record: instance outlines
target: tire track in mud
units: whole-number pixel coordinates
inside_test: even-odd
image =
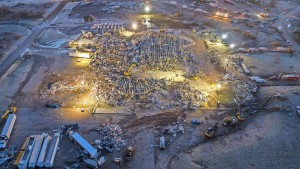
[[[13,100],[16,100],[18,96],[22,96],[23,95],[22,91],[25,86],[34,75],[41,67],[45,67],[46,68],[45,72],[48,72],[50,70],[50,66],[54,63],[54,58],[47,58],[44,56],[37,55],[30,56],[32,57],[27,59],[33,59],[33,63],[32,66],[25,79],[20,85],[20,86],[17,91],[13,97]],[[39,86],[36,87],[39,88]],[[34,96],[35,95],[31,96],[34,97]]]

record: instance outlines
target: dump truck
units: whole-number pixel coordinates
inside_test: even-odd
[[[7,143],[9,139],[15,123],[16,119],[16,115],[14,114],[9,114],[3,129],[1,133],[0,148],[1,149],[2,149],[6,148],[7,144]]]

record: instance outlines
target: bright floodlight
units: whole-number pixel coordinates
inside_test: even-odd
[[[230,48],[234,48],[235,46],[235,44],[230,44]]]
[[[222,39],[225,39],[229,36],[227,34],[223,34],[222,37]]]
[[[150,6],[147,5],[146,7],[145,5],[145,9],[144,9],[146,13],[150,12],[151,9]]]
[[[220,89],[222,87],[221,84],[217,84],[217,89]]]
[[[137,23],[133,23],[132,25],[132,29],[135,30],[139,27],[138,26]]]

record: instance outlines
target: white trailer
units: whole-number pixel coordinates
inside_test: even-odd
[[[55,133],[49,145],[46,156],[45,161],[45,167],[53,167],[54,162],[58,148],[60,137],[60,133]]]
[[[6,146],[9,139],[15,123],[16,119],[16,115],[14,114],[9,114],[8,118],[7,119],[3,129],[1,133],[0,148],[0,149],[4,149]]]
[[[23,155],[22,156],[20,161],[18,165],[18,168],[21,169],[27,169],[28,164],[31,154],[33,150],[34,144],[35,146],[36,136],[30,136],[30,138],[26,148]]]
[[[166,148],[165,142],[165,138],[164,135],[161,135],[160,138],[160,149],[163,150]]]
[[[72,138],[83,148],[89,153],[91,158],[96,158],[97,156],[97,149],[96,149],[82,137],[77,133],[70,133]]]
[[[28,167],[30,167],[34,168],[36,165],[40,152],[44,138],[44,136],[42,135],[38,135],[36,138],[36,142],[33,148],[33,149],[29,162]]]
[[[40,167],[44,167],[45,164],[44,163],[48,147],[49,147],[49,144],[52,138],[51,136],[47,136],[44,140],[43,143],[39,156],[37,163],[37,166]]]

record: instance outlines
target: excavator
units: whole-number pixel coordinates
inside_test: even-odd
[[[17,108],[12,106],[13,107],[11,107],[8,109],[7,109],[5,114],[3,116],[2,114],[2,119],[6,119],[7,118],[9,114],[14,114],[17,110]]]
[[[135,63],[131,63],[133,64],[128,68],[127,72],[124,72],[124,76],[131,76],[131,70],[136,67],[136,64]]]
[[[5,118],[6,120],[9,115],[10,114],[14,114],[17,110],[17,108],[13,106],[12,106],[10,107],[6,110],[5,114],[3,114],[1,118],[1,122],[0,122],[1,124],[4,120]]]

